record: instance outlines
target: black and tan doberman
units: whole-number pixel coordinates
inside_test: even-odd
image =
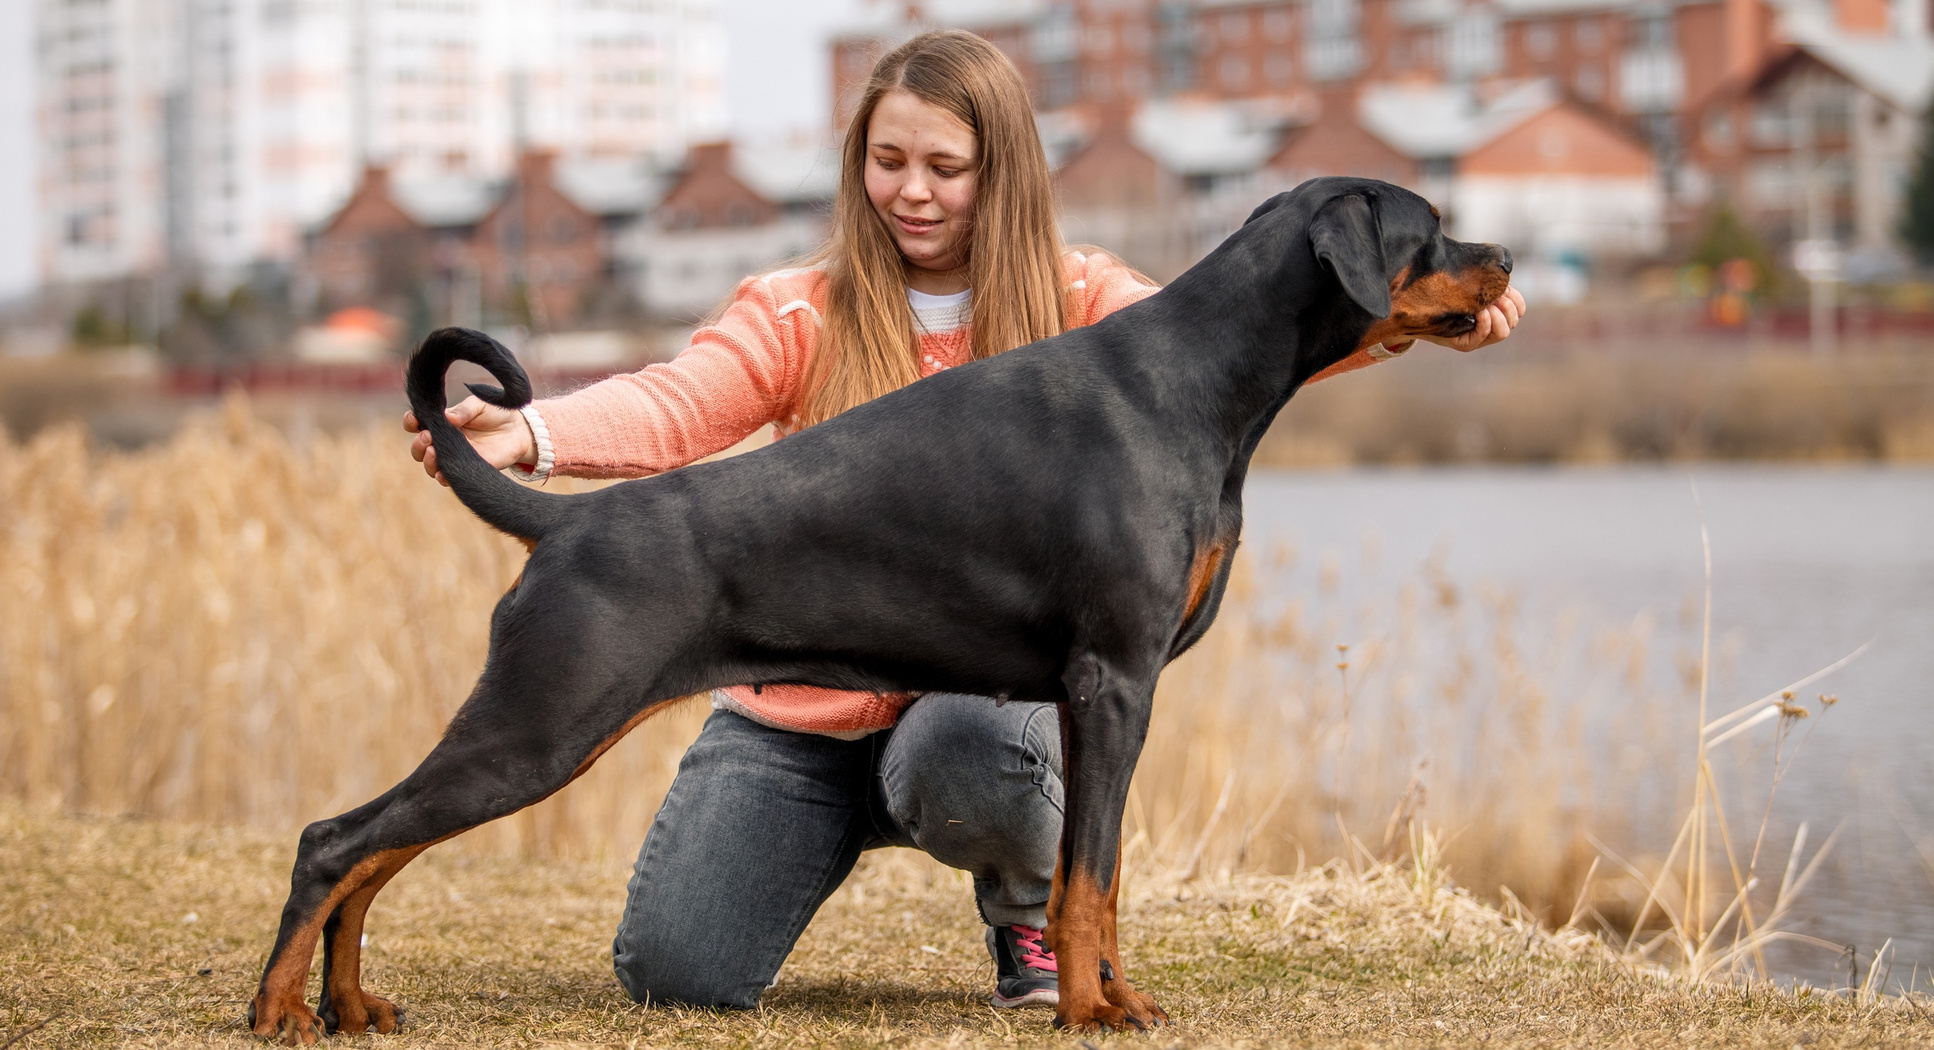
[[[504,387],[472,389],[501,406],[527,403],[530,383],[510,355],[485,335],[453,328],[432,334],[411,360],[407,386],[415,415],[430,427],[442,472],[463,502],[490,525],[533,544],[523,575],[494,609],[488,658],[476,687],[420,767],[374,801],[303,831],[278,935],[249,1015],[255,1033],[299,1043],[329,1032],[393,1031],[401,1011],[359,987],[359,942],[368,905],[388,880],[428,846],[542,800],[587,770],[601,753],[673,698],[732,684],[797,683],[856,690],[952,692],[1059,703],[1066,765],[1066,822],[1047,915],[1061,980],[1057,1025],[1118,1030],[1164,1022],[1164,1012],[1127,982],[1115,930],[1120,823],[1160,671],[1208,629],[1222,596],[1241,527],[1241,493],[1251,454],[1277,412],[1309,377],[1379,343],[1472,332],[1476,314],[1506,290],[1511,262],[1502,247],[1450,241],[1426,200],[1380,181],[1326,177],[1266,201],[1224,244],[1161,292],[1090,326],[936,375],[753,453],[571,496],[526,489],[489,467],[445,418],[444,371],[458,358],[484,365]],[[305,1004],[304,988],[318,939],[326,972],[318,1011]]]

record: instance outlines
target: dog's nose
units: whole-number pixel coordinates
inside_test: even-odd
[[[1503,272],[1508,275],[1513,271],[1513,258],[1509,250],[1502,246],[1497,246],[1498,256],[1498,265]]]

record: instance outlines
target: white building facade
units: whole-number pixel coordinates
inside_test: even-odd
[[[39,273],[43,283],[96,282],[150,271],[171,262],[193,268],[219,287],[254,262],[290,260],[306,232],[341,207],[366,165],[385,164],[402,180],[504,178],[520,145],[552,148],[563,158],[677,157],[691,141],[718,136],[724,129],[723,36],[715,0],[38,0]]]

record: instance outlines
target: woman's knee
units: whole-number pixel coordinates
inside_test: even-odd
[[[674,1005],[721,1009],[750,1009],[755,1007],[767,983],[729,970],[707,965],[705,961],[658,950],[659,946],[628,943],[622,929],[614,947],[614,968],[618,981],[633,1000],[645,1005]]]
[[[1051,704],[1027,703],[996,704],[989,698],[934,693],[913,704],[894,731],[879,769],[890,814],[930,853],[942,837],[970,839],[1030,837],[1050,822],[1056,835],[1064,799],[1058,714]]]

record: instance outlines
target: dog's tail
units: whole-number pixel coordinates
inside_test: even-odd
[[[466,383],[469,390],[490,405],[518,409],[532,401],[532,391],[527,374],[506,348],[486,334],[452,326],[431,333],[411,357],[407,372],[407,394],[418,423],[430,430],[439,470],[463,503],[489,525],[514,537],[531,541],[541,540],[559,518],[565,497],[529,489],[508,478],[482,458],[459,429],[446,418],[445,374],[452,361],[466,360],[484,367],[503,387]]]

